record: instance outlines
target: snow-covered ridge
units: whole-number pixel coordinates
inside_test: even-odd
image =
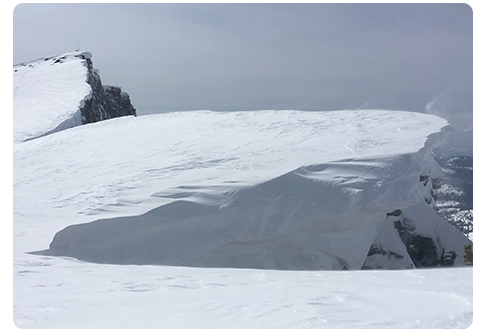
[[[441,170],[433,159],[431,149],[441,138],[446,121],[435,116],[408,112],[367,110],[323,112],[280,111],[224,112],[198,111],[115,119],[71,129],[14,146],[14,207],[15,229],[18,235],[32,237],[26,251],[44,249],[58,230],[47,254],[71,256],[92,262],[297,269],[320,269],[399,268],[463,264],[463,247],[471,242],[439,217],[432,208],[431,190],[436,176]],[[39,230],[28,229],[33,217]],[[67,226],[97,220],[88,224]]]
[[[112,90],[108,87],[104,88],[97,70],[93,69],[90,52],[74,52],[20,63],[13,66],[13,139],[14,143],[27,140],[83,124],[125,115],[136,115],[135,110],[131,104],[128,95],[108,94]]]

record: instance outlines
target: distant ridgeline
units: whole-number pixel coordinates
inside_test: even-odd
[[[48,57],[18,64],[13,66],[13,109],[14,131],[13,138],[14,142],[21,142],[80,125],[128,115],[136,116],[136,111],[131,102],[128,94],[122,91],[120,87],[103,85],[98,71],[93,66],[91,52],[74,52],[52,57]]]
[[[442,184],[439,188],[435,190],[436,202],[436,209],[440,216],[452,225],[469,237],[473,234],[473,157],[469,156],[454,156],[441,154],[435,157],[442,168],[443,172]]]

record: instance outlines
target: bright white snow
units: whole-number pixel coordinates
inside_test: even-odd
[[[472,268],[461,268],[397,271],[291,271],[153,266],[104,265],[82,262],[75,259],[29,255],[24,252],[46,248],[56,232],[69,225],[108,217],[138,215],[164,204],[180,199],[228,208],[235,194],[244,189],[273,179],[303,166],[324,164],[324,170],[306,169],[299,174],[312,181],[340,186],[346,199],[354,200],[361,191],[357,187],[388,181],[397,168],[399,177],[413,167],[412,162],[418,161],[406,181],[417,179],[421,169],[432,168],[421,152],[429,136],[445,126],[445,120],[428,115],[382,111],[349,111],[327,112],[267,111],[225,113],[200,111],[115,119],[77,127],[14,145],[14,295],[14,323],[21,328],[395,328],[464,328],[470,325],[473,315]],[[416,202],[422,199],[424,190],[407,187],[404,191],[412,194],[402,202]],[[384,201],[380,209],[403,199],[393,192]]]
[[[430,191],[418,181],[421,174],[434,175],[438,168],[430,154],[433,138],[447,122],[437,117],[413,112],[363,111],[311,112],[287,111],[217,112],[204,111],[172,113],[134,118],[121,118],[66,130],[14,146],[14,210],[16,221],[26,223],[14,226],[18,235],[37,221],[30,233],[29,251],[46,249],[55,233],[68,225],[114,216],[138,215],[156,207],[180,200],[203,204],[220,213],[204,217],[186,203],[181,217],[173,220],[160,208],[155,216],[166,217],[168,226],[152,225],[151,216],[130,219],[142,227],[127,237],[120,227],[110,230],[118,244],[100,242],[79,252],[88,260],[112,263],[146,263],[199,266],[220,266],[293,269],[357,269],[361,267],[387,212],[424,203],[424,195]],[[453,229],[446,223],[437,224],[433,219],[418,228],[428,233],[448,251],[453,250],[460,256],[466,243],[461,235],[450,237]],[[408,257],[388,268],[403,268],[413,263]],[[95,231],[82,233],[82,240],[93,241],[99,234]],[[431,208],[427,206],[415,212],[417,218],[427,217]],[[127,258],[119,259],[118,247]],[[461,257],[455,263],[461,265]]]
[[[82,59],[76,56],[83,55],[88,58],[92,55],[87,52],[81,53],[77,52],[39,59],[34,61],[17,64],[13,68],[13,142],[19,142],[34,138],[51,132],[82,124],[79,109],[82,102],[90,93],[91,89],[90,85],[86,83],[87,75],[87,68]]]
[[[342,182],[351,174],[362,181],[369,181],[368,172],[380,164],[393,167],[392,159],[401,154],[415,153],[424,146],[427,136],[440,130],[447,122],[432,115],[378,111],[299,112],[295,111],[218,112],[198,111],[118,118],[73,128],[33,140],[14,145],[14,207],[15,221],[25,222],[14,227],[15,234],[22,234],[26,227],[32,226],[36,238],[29,244],[30,251],[46,248],[55,233],[67,225],[121,215],[137,215],[180,198],[211,204],[228,205],[230,199],[224,196],[246,187],[267,181],[303,166],[342,160],[375,157],[385,157],[384,163],[358,164],[354,171],[344,170],[339,166],[327,169],[323,174],[329,181]],[[393,174],[397,168],[387,171]],[[408,165],[401,169],[411,169]]]
[[[293,218],[303,220],[303,233],[295,243],[315,252],[320,266],[336,262],[340,253],[346,253],[344,261],[354,268],[360,267],[366,251],[378,232],[387,241],[392,239],[384,223],[386,212],[401,206],[433,217],[423,201],[428,189],[417,183],[419,174],[437,174],[428,153],[446,121],[431,115],[393,111],[351,111],[317,112],[283,111],[221,112],[201,111],[121,118],[65,129],[81,124],[79,109],[90,93],[84,61],[71,53],[14,66],[13,85],[13,243],[13,315],[15,324],[22,328],[422,328],[466,328],[473,321],[472,268],[395,271],[289,271],[155,266],[105,265],[82,262],[74,259],[31,255],[25,253],[47,248],[55,233],[68,225],[106,218],[138,215],[179,199],[227,210],[245,190],[259,190],[275,194],[281,177],[315,186],[313,194],[291,193],[292,197],[306,205],[314,194],[328,201],[317,209],[329,210],[334,216],[322,218],[324,225],[314,227],[291,202],[275,204]],[[296,230],[287,219],[279,226],[271,218],[262,222],[260,236],[276,232],[286,237]],[[243,245],[234,240],[227,249],[254,246],[264,258],[261,266],[276,266],[251,239]],[[316,251],[311,236],[322,241],[323,251]],[[360,224],[364,231],[351,230]],[[253,206],[244,199],[241,206]],[[338,257],[327,259],[328,252]]]
[[[17,327],[25,328],[271,328],[468,328],[473,320],[473,283],[472,268],[461,268],[397,271],[291,271],[236,269],[101,265],[82,262],[66,258],[36,257],[30,256],[15,264],[14,271],[14,319]]]

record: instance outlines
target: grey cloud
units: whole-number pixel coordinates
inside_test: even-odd
[[[120,85],[130,94],[139,112],[204,109],[221,110],[278,109],[328,110],[365,107],[426,112],[427,105],[462,128],[473,110],[473,15],[470,6],[461,4],[147,4],[21,4],[14,10],[14,63],[74,50],[79,42],[81,50],[91,50],[95,67],[99,68],[104,83]],[[438,103],[445,92],[449,92],[448,104]]]

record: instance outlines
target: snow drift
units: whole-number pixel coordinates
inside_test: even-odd
[[[93,68],[91,52],[75,52],[24,62],[13,66],[13,105],[14,113],[13,142],[20,142],[79,125],[126,115],[136,115],[136,111],[131,104],[129,96],[118,87],[103,86],[98,71]]]
[[[75,128],[14,146],[14,212],[17,216],[48,215],[51,224],[44,232],[58,231],[48,249],[37,254],[67,256],[98,263],[175,265],[283,269],[319,269],[402,268],[462,265],[465,245],[472,244],[464,235],[440,218],[433,209],[432,190],[441,171],[432,156],[432,148],[441,140],[446,121],[435,116],[408,112],[367,110],[361,111],[308,112],[290,111],[216,112],[200,111],[115,119]]]

